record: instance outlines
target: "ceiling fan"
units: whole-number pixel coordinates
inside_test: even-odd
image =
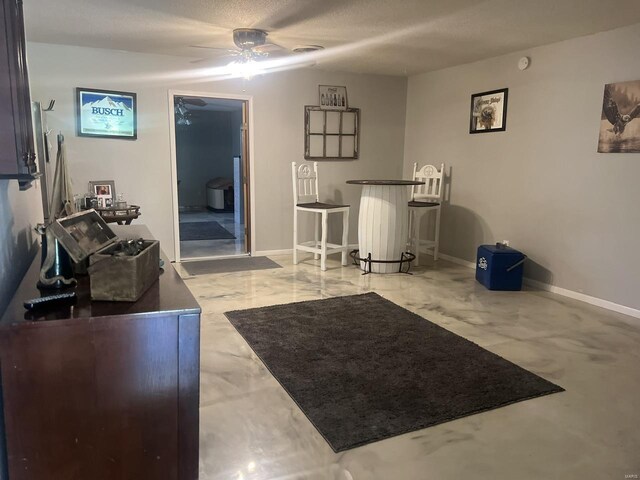
[[[254,62],[262,58],[269,56],[281,56],[293,53],[306,53],[323,49],[323,47],[318,45],[307,45],[296,47],[291,50],[274,43],[267,42],[268,33],[264,30],[252,28],[239,28],[233,30],[233,39],[236,49],[230,49],[197,45],[191,47],[212,50],[221,50],[226,52],[228,56],[237,57],[236,63],[247,63]],[[211,58],[201,58],[190,63],[197,63],[209,60]]]
[[[174,111],[176,118],[176,125],[185,125],[187,126],[193,123],[192,119],[194,115],[187,107],[187,105],[190,105],[202,107],[208,105],[205,101],[199,98],[192,98],[186,97],[178,96],[174,98]]]

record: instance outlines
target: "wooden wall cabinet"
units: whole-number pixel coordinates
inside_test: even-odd
[[[33,180],[38,177],[33,131],[29,85],[27,69],[25,37],[22,0],[0,0],[0,55],[0,178],[18,180],[22,189],[28,188]]]

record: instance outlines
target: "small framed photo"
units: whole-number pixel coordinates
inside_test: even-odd
[[[347,93],[346,86],[337,86],[319,85],[319,105],[321,109],[332,110],[347,110],[348,106]]]
[[[108,138],[137,140],[137,98],[136,93],[107,90],[101,90],[85,88],[76,88],[76,97],[77,135],[85,137]]]
[[[471,100],[470,127],[469,134],[506,131],[508,88],[473,94]]]
[[[115,182],[112,180],[105,180],[103,181],[89,181],[89,187],[90,193],[96,196],[99,209],[100,208],[111,208],[114,204],[116,196],[115,187]]]

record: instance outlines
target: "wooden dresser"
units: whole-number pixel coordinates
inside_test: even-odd
[[[23,307],[24,300],[40,296],[36,287],[41,259],[38,255],[0,321],[0,364],[8,470],[10,480],[193,480],[198,478],[199,367],[200,307],[166,257],[161,255],[166,264],[159,280],[135,303],[113,302],[90,302],[88,277],[79,277],[77,304],[32,317]],[[114,231],[122,238],[152,238],[145,226],[114,226]]]

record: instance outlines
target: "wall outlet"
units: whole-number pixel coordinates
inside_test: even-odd
[[[501,243],[505,246],[509,246],[509,240],[503,240]]]

